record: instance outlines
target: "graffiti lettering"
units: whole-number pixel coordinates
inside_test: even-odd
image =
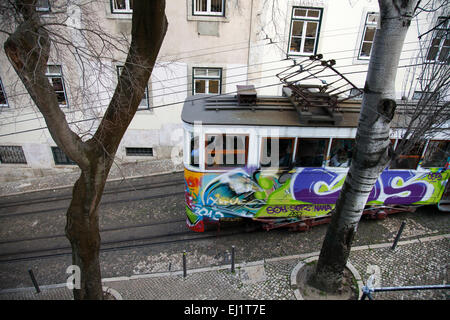
[[[302,212],[323,212],[321,211],[327,212],[332,210],[332,205],[325,205],[321,204],[317,205],[306,204],[303,204],[299,205],[280,205],[270,206],[266,207],[266,210],[267,214],[271,214],[290,213],[294,215],[301,215]]]
[[[220,212],[210,209],[203,207],[196,207],[195,210],[195,214],[198,215],[205,217],[211,218],[213,220],[219,220],[219,219],[224,217],[224,215]]]

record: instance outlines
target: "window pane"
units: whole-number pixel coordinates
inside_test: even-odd
[[[247,159],[248,141],[248,136],[240,135],[230,135],[221,134],[217,135],[206,135],[206,167],[209,168],[238,167],[246,166]]]
[[[207,72],[206,69],[198,68],[194,68],[194,76],[206,76]]]
[[[440,52],[438,60],[442,62],[450,61],[449,60],[449,59],[450,40],[446,39],[444,42],[442,49],[441,47],[441,52]]]
[[[61,74],[61,66],[57,65],[48,65],[48,73],[51,74]]]
[[[298,142],[296,158],[296,166],[301,167],[321,167],[325,159],[328,143],[328,139],[299,139]]]
[[[370,42],[364,42],[362,46],[361,52],[360,56],[367,57],[371,56],[370,55],[372,43]]]
[[[220,77],[220,70],[218,69],[207,69],[207,75],[211,77]]]
[[[316,32],[318,23],[314,22],[309,22],[307,23],[306,32],[306,36],[309,37],[314,37],[316,36]]]
[[[299,17],[306,17],[307,10],[305,9],[295,9],[294,12],[294,16]]]
[[[206,93],[205,88],[205,80],[195,80],[195,94],[202,93]]]
[[[316,39],[306,39],[305,42],[303,51],[306,53],[312,53],[314,52],[315,40]]]
[[[209,80],[209,93],[212,94],[218,94],[219,92],[219,81],[217,80]]]
[[[367,19],[367,23],[376,24],[378,20],[378,14],[368,14]]]
[[[60,77],[56,78],[51,78],[52,85],[55,91],[63,91],[63,89],[62,78],[58,78]]]
[[[301,38],[293,37],[291,39],[290,52],[300,52],[301,42]]]
[[[211,11],[214,12],[220,12],[218,13],[222,12],[222,0],[211,0]]]
[[[302,36],[303,30],[303,21],[293,21],[292,31],[292,35],[295,36]]]
[[[427,148],[426,152],[424,156],[424,160],[421,166],[426,168],[435,167],[444,167],[447,161],[448,157],[450,157],[450,141],[430,141]]]
[[[350,166],[351,162],[352,154],[355,143],[355,139],[333,139],[330,152],[330,157],[331,157],[330,161],[329,166],[334,167],[342,167],[346,168]]]
[[[57,97],[57,100],[60,105],[66,105],[66,100],[64,92],[55,92]]]
[[[114,9],[126,9],[126,5],[125,0],[114,0]]]
[[[421,143],[416,143],[408,153],[405,153],[398,156],[391,165],[392,170],[393,169],[416,169],[423,151],[424,146],[424,142],[419,142]],[[401,140],[399,140],[397,146],[396,151],[398,153],[401,142]]]
[[[193,135],[195,134],[191,133],[190,148],[191,152],[190,157],[190,165],[197,167],[199,167],[199,137]]]
[[[373,41],[376,30],[376,28],[372,27],[367,27],[366,30],[364,38],[364,41]]]
[[[313,17],[318,18],[320,15],[320,11],[318,10],[308,10],[307,16],[309,17]]]
[[[262,167],[277,167],[286,168],[290,167],[292,163],[292,159],[294,142],[294,138],[263,138],[262,140],[261,153],[262,151],[260,163]]]
[[[3,86],[1,79],[0,80],[0,105],[7,105],[7,101],[5,92]]]

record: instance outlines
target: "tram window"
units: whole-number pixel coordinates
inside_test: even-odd
[[[355,139],[333,139],[331,144],[330,157],[331,157],[330,161],[329,166],[334,167],[342,167],[346,168],[350,166],[352,157],[353,149],[355,145]]]
[[[303,139],[299,138],[298,141],[296,156],[296,166],[301,167],[320,167],[322,166],[326,156],[329,139]]]
[[[260,163],[262,167],[274,167],[287,168],[291,166],[295,139],[293,138],[272,138],[268,137],[262,139],[261,154],[261,159]]]
[[[407,153],[399,154],[396,159],[391,163],[391,169],[416,169],[423,151],[424,147],[424,142],[420,142],[414,144]],[[395,152],[399,152],[402,147],[402,140],[398,140],[397,146]]]
[[[247,164],[248,142],[249,137],[245,135],[213,134],[215,135],[206,135],[206,168],[210,169],[232,167],[243,167]]]
[[[195,134],[191,133],[190,140],[190,151],[191,149],[190,158],[190,165],[195,167],[199,167],[199,137],[193,135]]]
[[[447,164],[447,160],[450,156],[450,141],[430,141],[426,150],[423,163],[422,162],[422,167],[430,168],[431,167],[443,167]]]

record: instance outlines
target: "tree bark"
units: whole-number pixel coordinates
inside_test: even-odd
[[[376,32],[365,86],[356,138],[356,143],[351,165],[331,219],[321,250],[315,272],[309,282],[313,286],[327,292],[338,292],[342,284],[344,270],[350,253],[351,247],[363,210],[375,183],[381,173],[386,167],[390,159],[389,149],[390,143],[389,137],[390,123],[394,115],[396,107],[395,98],[395,78],[404,40],[408,29],[417,0],[379,0],[380,12],[380,27]]]
[[[71,202],[67,212],[66,235],[72,245],[72,263],[81,269],[81,288],[74,288],[74,299],[103,299],[99,254],[101,242],[99,228],[99,206],[108,174],[113,163],[117,149],[124,134],[136,112],[151,74],[168,27],[168,23],[165,14],[165,0],[144,1],[134,1],[132,24],[132,39],[127,59],[113,97],[93,138],[85,142],[71,130],[58,104],[55,92],[45,75],[47,63],[50,53],[51,40],[35,9],[34,0],[17,0],[17,6],[24,20],[4,44],[6,54],[36,105],[44,116],[48,129],[54,140],[67,156],[77,163],[81,170],[81,175],[74,185]]]

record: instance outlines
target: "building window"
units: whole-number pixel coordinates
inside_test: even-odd
[[[112,13],[132,13],[133,9],[133,0],[111,0],[111,7]]]
[[[46,75],[52,85],[57,97],[58,102],[60,106],[68,106],[68,102],[62,73],[62,69],[60,65],[47,65]]]
[[[144,110],[149,109],[150,104],[149,103],[149,97],[148,90],[148,86],[146,85],[142,99],[138,107],[138,110]],[[123,65],[121,66],[117,66],[117,77],[119,78],[124,67]]]
[[[444,167],[448,161],[450,157],[450,141],[430,141],[428,145],[425,153],[423,162],[420,167],[429,168],[434,168],[432,167],[439,168]]]
[[[221,84],[222,70],[219,68],[193,68],[193,94],[221,94]]]
[[[370,57],[372,47],[379,17],[378,13],[371,12],[367,14],[364,29],[359,52],[358,59],[369,59]]]
[[[50,12],[50,5],[49,0],[37,0],[36,3],[36,11],[43,12]]]
[[[76,163],[69,158],[59,147],[51,147],[54,160],[55,164],[58,165],[76,165]]]
[[[449,20],[449,17],[440,17],[436,26],[430,46],[428,50],[426,61],[431,62],[443,62],[450,63],[450,58],[449,54],[450,50]]]
[[[7,107],[9,106],[8,103],[5,90],[4,89],[3,84],[1,78],[0,79],[0,107]]]
[[[129,156],[153,156],[153,148],[132,147],[126,147],[126,155]]]
[[[324,165],[328,148],[329,139],[302,138],[298,140],[296,156],[296,167],[321,167]]]
[[[414,91],[412,98],[412,100],[421,101],[431,102],[432,101],[437,101],[439,98],[439,92],[434,92],[418,91]]]
[[[299,54],[310,55],[315,54],[319,37],[320,26],[322,15],[322,9],[318,9],[295,7],[292,13],[289,47],[289,54]]]
[[[21,146],[0,146],[0,163],[11,164],[25,164],[27,163],[23,150]]]
[[[206,169],[217,169],[229,167],[245,167],[247,163],[249,136],[247,135],[235,135],[215,134],[209,135],[206,135]]]
[[[205,15],[224,16],[225,11],[224,10],[225,4],[225,0],[193,0],[194,5],[193,6],[193,14],[196,15]]]
[[[271,167],[288,168],[292,165],[294,148],[295,138],[272,138],[268,137],[266,138],[262,138],[261,155],[261,159],[260,161],[261,167]]]

